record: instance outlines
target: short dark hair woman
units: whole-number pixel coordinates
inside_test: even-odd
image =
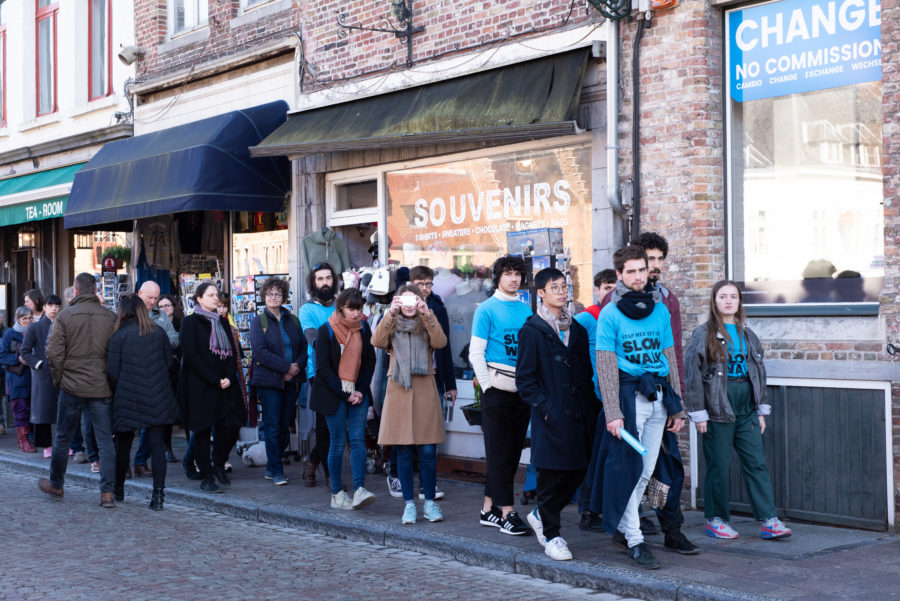
[[[414,501],[413,474],[413,454],[418,451],[421,480],[425,499],[423,514],[428,521],[442,521],[443,514],[434,499],[436,479],[436,445],[446,440],[441,404],[434,376],[434,351],[447,345],[447,338],[434,314],[427,306],[418,285],[408,284],[399,288],[387,312],[377,326],[372,338],[373,345],[389,351],[391,357],[378,443],[398,446],[398,473],[405,505],[401,520],[405,524],[415,523],[417,513]]]
[[[114,497],[119,501],[124,500],[124,480],[129,464],[131,448],[136,430],[146,429],[149,444],[153,479],[153,489],[149,507],[154,510],[163,510],[167,463],[165,455],[165,427],[176,421],[178,410],[169,379],[159,375],[168,373],[175,360],[166,333],[152,321],[142,299],[134,293],[120,298],[115,333],[110,337],[106,370],[113,387],[113,427],[116,455]]]
[[[287,483],[281,458],[289,443],[289,426],[294,414],[301,384],[306,381],[307,343],[301,331],[298,319],[282,305],[288,297],[289,285],[285,280],[273,277],[264,281],[260,288],[260,296],[266,301],[263,313],[253,318],[250,325],[250,344],[253,351],[253,374],[251,384],[256,388],[262,408],[263,428],[267,457],[265,478],[273,480],[275,485],[283,485]]]
[[[185,423],[194,434],[193,455],[200,472],[201,489],[207,492],[222,492],[216,481],[226,485],[230,483],[225,471],[225,463],[236,441],[240,426],[244,421],[245,412],[239,385],[240,349],[236,346],[228,320],[217,313],[218,291],[215,285],[204,281],[198,286],[194,297],[196,304],[193,314],[184,317],[180,334],[183,362],[177,397],[185,416]],[[214,427],[216,432],[212,462],[210,455],[210,440]]]
[[[316,376],[310,397],[310,408],[325,415],[330,436],[328,463],[331,480],[331,507],[339,509],[356,509],[372,503],[376,497],[365,489],[366,461],[365,430],[368,408],[372,398],[370,386],[375,366],[375,353],[371,343],[371,331],[362,318],[363,299],[359,289],[351,288],[340,293],[335,302],[335,310],[327,322],[318,329],[316,341]],[[353,497],[344,492],[341,476],[343,451],[349,431],[351,466],[353,477]]]
[[[42,318],[45,299],[41,291],[35,288],[27,291],[24,295],[24,306],[32,311],[34,322]]]

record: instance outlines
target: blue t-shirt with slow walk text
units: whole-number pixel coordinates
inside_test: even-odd
[[[742,378],[747,377],[748,373],[746,360],[747,346],[744,338],[738,332],[736,324],[725,324],[729,338],[728,343],[728,358],[727,373],[729,378]]]
[[[586,329],[588,333],[589,345],[589,351],[592,369],[592,379],[596,396],[599,400],[601,396],[599,389],[598,380],[596,370],[596,355],[595,351],[596,343],[596,336],[598,320],[588,311],[583,311],[575,315],[574,319]]]
[[[629,319],[612,303],[607,304],[600,313],[597,326],[596,351],[615,351],[619,369],[636,377],[651,372],[663,377],[669,374],[669,365],[662,351],[674,345],[670,321],[670,313],[662,302],[656,302],[652,313],[644,319],[636,320]]]
[[[514,367],[516,365],[518,345],[518,333],[525,322],[532,314],[530,307],[523,302],[502,300],[495,296],[491,296],[477,307],[473,316],[472,335],[486,340],[485,361],[493,363],[498,363]]]
[[[329,306],[324,306],[316,302],[307,302],[302,305],[298,311],[298,316],[302,330],[305,334],[306,330],[311,328],[316,330],[324,324],[334,311],[334,302]],[[312,345],[308,345],[307,379],[312,379],[315,375],[315,352]]]

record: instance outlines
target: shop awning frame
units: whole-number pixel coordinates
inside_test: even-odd
[[[278,156],[298,157],[328,151],[343,151],[450,143],[497,141],[512,142],[582,133],[576,121],[581,89],[590,49],[577,50],[391,93],[306,111],[288,116],[287,122],[250,150],[257,157]]]
[[[65,213],[64,225],[66,229],[95,227],[102,224],[193,210],[209,210],[275,212],[282,211],[290,189],[290,164],[285,158],[252,158],[248,149],[271,133],[285,121],[288,105],[282,100],[106,144],[75,176]]]

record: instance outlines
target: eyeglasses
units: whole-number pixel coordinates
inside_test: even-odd
[[[430,289],[433,288],[434,283],[431,281],[416,281],[418,282],[413,282],[413,284],[420,288]]]
[[[164,303],[166,304],[161,303],[157,306],[161,309],[166,309],[171,308],[174,306],[170,303]]]
[[[267,299],[268,298],[275,299],[279,299],[283,297],[284,296],[280,293],[276,292],[270,292],[265,295]]]
[[[567,292],[567,285],[551,285],[544,288],[549,291],[554,294],[559,294]]]

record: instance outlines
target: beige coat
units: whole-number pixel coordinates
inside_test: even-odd
[[[438,444],[446,441],[446,436],[440,398],[435,383],[433,361],[429,360],[429,375],[421,376],[412,376],[412,385],[410,390],[405,390],[392,379],[393,363],[389,368],[387,385],[378,441],[382,445],[403,445]],[[372,345],[390,351],[391,339],[396,327],[395,317],[387,311],[372,335]],[[433,312],[429,310],[423,317],[430,344],[429,357],[433,357],[433,350],[443,348],[447,343],[447,339]]]

